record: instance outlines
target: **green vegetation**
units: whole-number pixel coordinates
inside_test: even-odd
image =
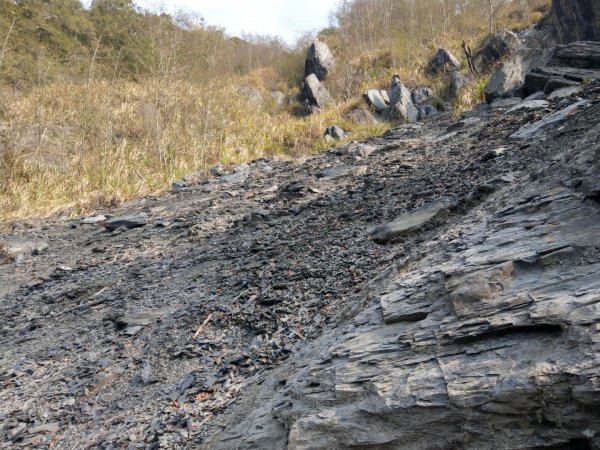
[[[319,114],[299,119],[292,114],[293,105],[278,106],[271,100],[270,91],[281,90],[288,98],[296,95],[302,79],[305,51],[313,36],[305,36],[292,49],[270,36],[227,37],[222,29],[206,26],[200,17],[149,12],[137,8],[131,0],[94,0],[87,10],[76,0],[0,0],[0,159],[0,220],[61,212],[76,214],[141,195],[160,192],[186,173],[206,169],[217,162],[231,164],[265,155],[299,156],[327,148],[322,131],[334,122],[350,131],[352,140],[382,132],[387,125],[365,126],[348,122],[343,116],[355,106],[366,88],[387,88],[392,75],[398,72],[407,86],[428,85],[443,93],[448,81],[443,77],[426,78],[422,69],[437,47],[446,47],[460,55],[460,43],[466,38],[474,48],[487,33],[490,25],[520,29],[528,27],[541,17],[549,0],[517,0],[495,4],[492,17],[485,6],[492,0],[343,0],[334,14],[337,25],[320,32],[319,37],[330,45],[339,63],[326,83],[338,103]],[[460,95],[454,106],[465,109],[482,100],[483,77]],[[249,86],[262,94],[264,101],[255,103],[239,87]]]

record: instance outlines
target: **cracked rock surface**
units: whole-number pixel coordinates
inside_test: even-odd
[[[142,198],[90,219],[22,222],[0,236],[0,248],[9,249],[14,242],[43,242],[45,246],[0,259],[0,448],[186,448],[393,449],[597,448],[600,429],[600,276],[600,206],[598,202],[600,86],[592,82],[580,92],[530,108],[504,112],[483,106],[458,119],[446,114],[395,128],[378,138],[348,144],[300,162],[264,158],[214,177],[193,176],[176,184],[176,193],[159,198]],[[583,104],[533,138],[508,139],[515,132],[585,99]]]

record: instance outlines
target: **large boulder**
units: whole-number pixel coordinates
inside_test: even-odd
[[[525,79],[526,75],[535,67],[544,66],[549,59],[552,53],[552,49],[542,48],[522,48],[515,53],[512,57],[505,61],[502,65],[491,78],[484,89],[484,94],[487,102],[490,103],[496,98],[507,97],[522,96]]]
[[[412,100],[412,94],[402,83],[398,75],[394,75],[389,92],[390,105],[383,113],[384,118],[387,120],[403,120],[410,123],[415,122],[418,120],[419,113]]]
[[[301,91],[302,98],[308,102],[311,107],[321,108],[333,102],[333,100],[329,92],[319,80],[315,74],[310,74],[305,79]]]
[[[515,51],[520,41],[518,36],[511,31],[504,29],[487,36],[480,49],[475,53],[474,57],[475,65],[481,70],[485,72],[489,71],[496,63],[511,53]]]
[[[317,77],[319,81],[324,81],[335,65],[335,60],[333,55],[327,44],[317,39],[316,39],[308,49],[305,64],[305,72],[304,76],[306,77],[313,74]]]
[[[426,68],[427,73],[431,74],[444,73],[449,69],[451,70],[458,69],[462,68],[462,65],[456,57],[450,52],[447,49],[439,48],[434,57],[431,59]]]

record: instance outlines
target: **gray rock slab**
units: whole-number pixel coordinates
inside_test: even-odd
[[[315,176],[320,179],[329,180],[335,179],[351,175],[359,175],[364,174],[368,170],[368,166],[364,165],[355,166],[347,165],[338,166],[326,168],[320,171]]]
[[[319,80],[315,74],[310,74],[305,79],[302,88],[302,94],[305,100],[307,100],[314,107],[321,108],[333,102],[331,95],[325,87]]]
[[[504,114],[509,114],[513,112],[523,110],[523,109],[532,110],[542,109],[549,106],[549,102],[545,100],[527,100],[529,101],[524,101],[509,109]]]
[[[104,215],[99,215],[95,216],[92,216],[83,218],[80,222],[81,224],[94,225],[102,222],[106,220],[108,218]]]
[[[547,99],[550,100],[567,98],[578,94],[583,91],[583,86],[577,85],[578,86],[573,86],[561,88],[554,91],[548,95]]]
[[[493,101],[490,105],[492,109],[508,109],[512,108],[517,105],[519,105],[522,101],[523,100],[519,97],[512,97],[508,98],[501,98]]]
[[[385,110],[388,106],[389,101],[386,103],[379,90],[372,89],[366,91],[363,96],[367,103],[374,108],[376,112],[381,112]]]
[[[447,208],[448,204],[444,202],[437,202],[411,212],[402,215],[393,221],[388,223],[377,226],[368,231],[368,235],[373,241],[379,244],[384,244],[392,242],[420,229],[427,223]]]
[[[144,213],[139,213],[141,214],[136,214],[120,216],[111,218],[104,223],[105,228],[109,230],[109,231],[113,231],[121,227],[128,228],[135,228],[142,227],[146,225],[148,221],[148,216]]]
[[[503,63],[491,78],[485,87],[484,92],[486,100],[489,104],[495,99],[501,97],[510,97],[522,93],[525,82],[525,77],[533,67],[539,67],[545,65],[552,55],[552,49],[536,48],[524,48],[517,51]]]
[[[511,205],[486,219],[460,229],[462,250],[447,258],[444,251],[387,277],[380,289],[385,291],[343,328],[326,335],[294,356],[294,362],[266,381],[252,396],[253,407],[247,408],[226,428],[204,442],[207,449],[245,448],[250,449],[285,447],[297,449],[364,448],[462,448],[470,450],[504,448],[507,441],[503,433],[510,429],[510,448],[534,448],[541,439],[545,446],[586,442],[600,430],[600,413],[594,407],[600,398],[599,372],[600,314],[599,262],[584,262],[580,257],[600,243],[600,217],[595,206],[586,204],[577,193],[559,188],[545,191],[539,187],[535,196],[520,186],[503,197]],[[539,422],[539,415],[552,419],[552,426]]]
[[[585,107],[589,103],[586,101],[580,101],[561,110],[553,113],[534,123],[523,127],[515,133],[510,136],[511,139],[531,139],[539,136],[551,129],[556,127],[568,117],[573,114],[577,113],[580,109]]]

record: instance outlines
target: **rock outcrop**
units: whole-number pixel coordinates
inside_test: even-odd
[[[330,49],[327,44],[317,39],[316,39],[308,49],[305,61],[305,71],[304,76],[307,77],[312,74],[313,74],[317,77],[319,81],[324,81],[335,66],[335,59]]]
[[[521,96],[524,94],[523,89],[526,75],[534,68],[544,66],[552,55],[554,49],[535,47],[522,47],[517,50],[515,54],[502,64],[502,65],[494,74],[484,88],[484,94],[487,102],[489,103],[498,98],[506,97]]]
[[[600,3],[596,0],[553,0],[551,10],[548,16],[540,22],[536,28],[525,32],[520,36],[521,42],[514,52],[492,77],[485,88],[485,96],[488,103],[500,97],[522,96],[528,94],[523,89],[526,75],[533,70],[545,67],[553,55],[556,44],[565,44],[580,40],[600,41]],[[568,78],[559,73],[559,77]],[[576,63],[573,67],[579,67]]]
[[[576,41],[596,41],[600,40],[600,3],[596,0],[553,0],[551,13],[543,20],[541,27],[551,27],[555,35],[560,43],[568,43]]]
[[[390,102],[386,92],[385,97],[380,90],[371,89],[366,91],[363,95],[363,97],[369,106],[371,106],[376,112],[380,113],[384,111],[388,107]]]
[[[581,84],[585,81],[600,79],[600,42],[576,42],[566,45],[557,46],[550,61],[543,67],[534,68],[526,75],[523,89],[524,95],[529,95],[539,91],[549,94],[558,89]]]
[[[389,448],[418,449],[441,448],[479,449],[595,449],[600,445],[600,334],[600,251],[600,212],[596,198],[577,186],[595,185],[600,162],[598,142],[600,103],[568,115],[567,126],[543,143],[538,135],[516,151],[503,147],[481,161],[506,170],[533,146],[531,167],[489,177],[464,200],[433,202],[365,233],[389,252],[401,251],[404,257],[373,281],[363,302],[348,306],[347,318],[297,353],[294,358],[249,393],[228,426],[205,443],[203,448],[220,449],[296,449]],[[516,127],[522,119],[519,109],[504,116]],[[384,150],[391,153],[407,144],[397,129],[398,147]],[[429,236],[418,248],[410,236]],[[488,119],[480,115],[468,128]],[[443,138],[446,143],[457,136]]]

